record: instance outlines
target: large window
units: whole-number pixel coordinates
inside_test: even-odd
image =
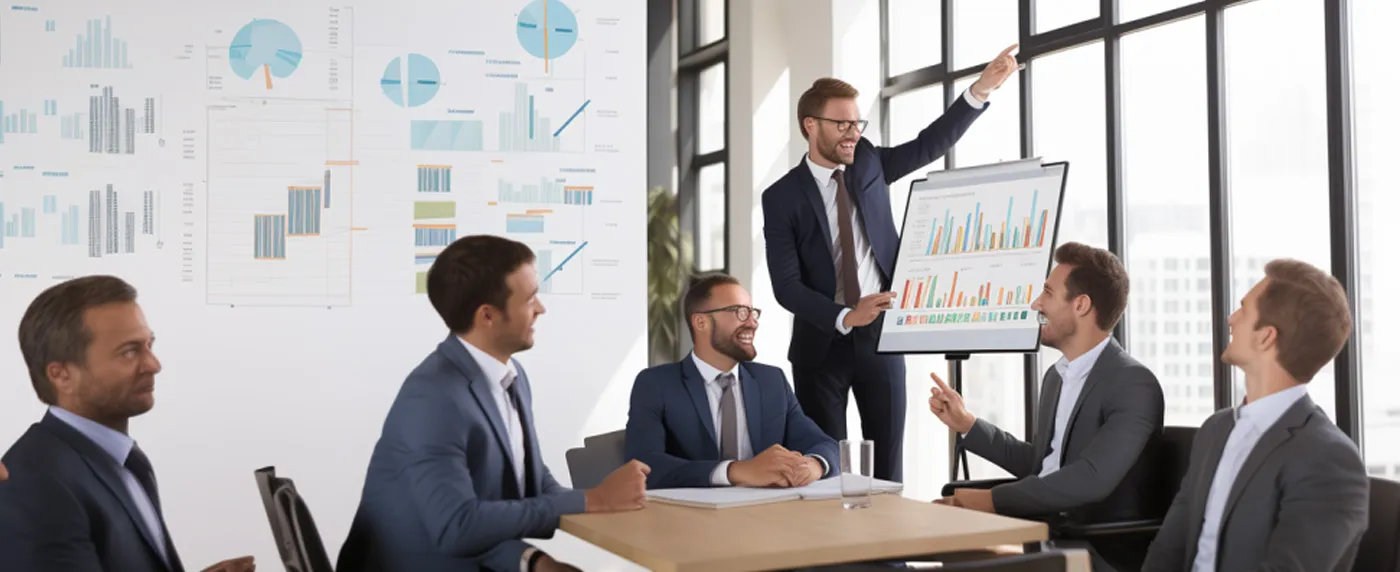
[[[1362,348],[1363,443],[1368,470],[1378,476],[1400,478],[1400,412],[1400,385],[1393,380],[1400,367],[1400,353],[1394,350],[1400,343],[1400,299],[1389,293],[1400,281],[1400,257],[1390,250],[1400,243],[1400,225],[1388,217],[1400,208],[1400,195],[1395,192],[1394,160],[1400,153],[1400,106],[1400,75],[1395,74],[1390,42],[1394,22],[1400,21],[1400,3],[1379,1],[1355,2],[1352,16],[1355,89],[1354,93],[1357,211],[1360,261],[1360,320],[1355,326],[1360,332]]]
[[[728,186],[727,167],[728,115],[727,66],[728,42],[726,37],[728,0],[678,0],[676,22],[679,35],[677,90],[679,187],[682,224],[693,236],[695,266],[697,270],[728,270]]]

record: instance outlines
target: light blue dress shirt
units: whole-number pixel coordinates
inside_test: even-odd
[[[142,523],[155,541],[158,555],[169,565],[166,541],[158,514],[152,502],[134,474],[125,467],[125,461],[136,443],[129,436],[56,406],[51,406],[48,411],[56,418],[72,427],[99,447],[117,462],[118,472],[127,491],[140,513]]]
[[[1240,469],[1264,433],[1295,403],[1307,393],[1307,385],[1301,385],[1272,394],[1234,409],[1235,424],[1228,438],[1215,472],[1207,498],[1202,527],[1192,572],[1215,572],[1217,559],[1217,548],[1225,505]]]
[[[1062,468],[1063,450],[1069,419],[1087,381],[1087,377],[1101,354],[1112,338],[1107,336],[1101,342],[1072,361],[1068,361],[1063,357],[1053,365],[1062,379],[1054,423],[1054,431],[1051,438],[1051,450],[1044,460],[1039,476],[1044,477]]]

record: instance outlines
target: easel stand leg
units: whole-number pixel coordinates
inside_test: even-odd
[[[958,481],[958,470],[960,463],[963,470],[962,480],[970,480],[970,471],[967,459],[967,453],[962,444],[962,436],[953,431],[953,459],[950,472],[950,481]],[[949,364],[949,383],[952,389],[960,395],[963,395],[962,378],[962,365],[970,356],[966,354],[947,354],[946,358]]]

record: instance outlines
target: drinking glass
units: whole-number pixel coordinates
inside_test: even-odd
[[[846,509],[868,508],[871,504],[874,446],[872,440],[841,440],[839,444],[840,456],[840,480],[843,505]]]

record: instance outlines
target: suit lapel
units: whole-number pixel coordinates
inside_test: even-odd
[[[1078,416],[1085,402],[1089,396],[1100,383],[1101,379],[1110,373],[1111,363],[1117,360],[1119,355],[1122,351],[1116,340],[1109,338],[1109,342],[1103,349],[1091,368],[1081,389],[1066,425],[1065,435],[1062,441],[1067,446]]]
[[[1287,410],[1279,420],[1262,435],[1241,467],[1231,487],[1222,516],[1222,522],[1226,522],[1248,483],[1275,449],[1291,438],[1293,430],[1307,422],[1316,406],[1309,396],[1304,395]]]
[[[532,408],[533,399],[527,375],[518,362],[511,360],[519,375],[516,381],[520,395],[521,404],[522,428],[527,439],[526,444],[529,467],[526,493],[537,493],[543,489],[543,479],[544,469],[540,453],[537,435],[535,429]]]
[[[716,430],[712,417],[703,379],[693,360],[693,356],[688,356],[681,361],[682,373],[682,382],[703,425],[707,432],[710,448],[718,453],[718,443],[716,435]]]
[[[1233,414],[1228,416],[1217,433],[1206,440],[1207,448],[1199,459],[1203,468],[1200,478],[1195,480],[1189,505],[1188,532],[1187,538],[1198,539],[1201,531],[1208,496],[1223,453],[1224,448],[1235,425]],[[1187,562],[1193,561],[1196,553],[1197,543],[1193,541],[1188,544]]]
[[[485,414],[496,438],[498,445],[508,460],[512,454],[509,438],[498,407],[491,392],[490,382],[460,340],[454,335],[450,335],[439,346],[439,351],[462,372],[468,381],[468,386],[479,407]]]
[[[71,426],[50,414],[46,414],[40,424],[77,451],[80,456],[102,483],[120,502],[131,521],[158,560],[164,562],[165,558],[161,557],[162,552],[148,529],[140,512],[130,495],[119,473],[121,469],[113,458],[98,446]],[[168,546],[172,541],[167,533],[166,540]],[[166,555],[173,555],[175,550],[167,550]],[[173,565],[175,561],[173,556],[169,556]]]
[[[761,411],[761,402],[757,380],[747,368],[741,364],[738,369],[742,391],[742,397],[752,453],[756,456],[763,451],[761,436],[762,427],[760,423],[763,418]]]
[[[792,170],[791,175],[796,177],[800,191],[812,209],[821,228],[825,239],[824,244],[829,255],[833,244],[833,236],[824,201],[821,191],[811,173],[804,156],[803,160]]]

